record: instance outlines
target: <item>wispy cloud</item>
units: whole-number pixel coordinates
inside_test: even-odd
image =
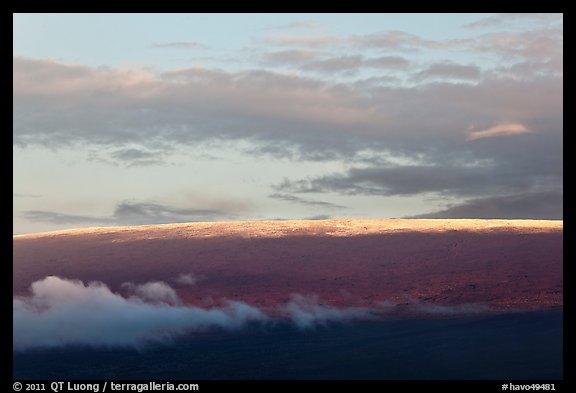
[[[353,307],[339,308],[329,306],[321,303],[319,297],[314,295],[306,296],[299,294],[293,294],[289,302],[281,308],[282,312],[290,317],[290,318],[298,328],[307,329],[323,325],[334,322],[341,322],[355,320],[367,320],[377,318],[370,309]]]
[[[160,151],[152,151],[144,149],[128,148],[120,149],[113,151],[110,155],[111,159],[128,167],[160,165],[164,164],[163,158],[164,154]]]
[[[563,192],[558,190],[553,191],[529,192],[518,194],[471,199],[459,204],[455,204],[443,210],[409,217],[410,218],[451,218],[508,219],[563,219]]]
[[[289,30],[296,29],[294,30],[300,29],[315,30],[320,28],[320,25],[314,22],[306,21],[296,21],[298,22],[294,22],[282,25],[271,27],[270,26],[269,30]]]
[[[189,209],[172,207],[152,202],[146,202],[124,201],[117,205],[112,215],[107,217],[76,215],[48,211],[32,210],[23,212],[22,216],[28,220],[38,222],[50,223],[59,225],[68,224],[74,225],[81,224],[114,225],[137,225],[170,223],[204,221],[216,221],[233,217],[235,214],[229,211],[212,209]]]
[[[265,58],[266,62],[276,64],[289,65],[300,64],[317,58],[322,55],[322,52],[314,50],[283,50],[281,51],[276,51],[270,52],[265,54]]]
[[[527,127],[520,123],[503,123],[481,130],[469,132],[467,140],[475,140],[479,139],[515,135],[519,135],[526,134],[531,132]]]
[[[403,52],[410,52],[415,51],[422,47],[429,48],[441,48],[452,44],[451,42],[443,41],[428,40],[414,34],[402,31],[392,30],[377,33],[360,35],[355,35],[348,38],[349,42],[367,47],[377,48]]]
[[[128,297],[114,292],[101,282],[91,282],[86,284],[79,280],[70,280],[51,275],[32,284],[30,296],[13,297],[13,338],[14,350],[21,351],[37,348],[52,348],[66,346],[115,347],[141,347],[154,342],[168,343],[178,336],[213,330],[236,330],[255,323],[290,322],[300,329],[309,329],[329,324],[376,319],[388,313],[402,310],[414,313],[447,315],[486,312],[487,308],[466,304],[449,306],[411,301],[398,308],[394,303],[383,301],[372,308],[352,307],[337,307],[326,304],[316,295],[293,294],[287,304],[280,304],[268,314],[257,308],[242,302],[222,301],[223,305],[210,308],[203,308],[183,304],[174,289],[162,282],[153,282],[141,284],[126,283],[123,288],[129,292]]]
[[[274,35],[266,38],[266,42],[277,45],[292,46],[319,47],[341,43],[342,39],[336,36],[330,35]]]
[[[516,23],[528,23],[532,24],[536,23],[538,24],[559,23],[562,19],[562,14],[554,13],[499,13],[501,14],[496,14],[465,25],[463,27],[471,29],[493,28],[498,27],[508,27],[512,26]]]
[[[344,209],[347,207],[328,202],[315,200],[304,198],[289,194],[279,193],[274,193],[270,195],[269,194],[269,198],[281,200],[300,204],[310,206],[323,207],[333,209]]]
[[[203,275],[199,275],[192,273],[182,273],[175,279],[174,280],[175,283],[186,286],[194,286],[199,282],[204,280],[207,278]]]
[[[418,73],[413,77],[417,80],[422,80],[430,78],[442,78],[468,80],[479,80],[481,76],[481,71],[479,67],[474,65],[464,65],[452,63],[434,63]]]
[[[204,45],[197,42],[189,41],[185,42],[177,42],[157,43],[153,44],[152,47],[159,48],[166,48],[171,49],[169,48],[178,49],[207,49],[207,46]]]
[[[380,195],[384,196],[399,195],[412,195],[428,193],[438,193],[444,195],[462,196],[483,195],[507,191],[512,192],[526,190],[535,185],[534,173],[528,168],[505,168],[492,165],[476,165],[470,166],[460,165],[395,165],[395,166],[352,168],[343,173],[334,173],[313,178],[296,180],[285,179],[274,187],[279,192],[304,193],[322,193],[335,192],[348,195]]]
[[[265,59],[266,64],[296,67],[301,70],[322,73],[332,73],[336,72],[349,73],[354,73],[361,69],[387,69],[391,70],[408,69],[411,65],[410,61],[405,58],[397,56],[386,56],[369,58],[359,55],[347,55],[337,56],[323,51],[313,50],[286,50],[267,53]]]

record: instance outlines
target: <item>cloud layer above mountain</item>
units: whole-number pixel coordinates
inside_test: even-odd
[[[170,192],[184,185],[193,187],[210,177],[219,160],[231,159],[242,176],[223,175],[221,182],[236,190],[245,187],[261,218],[300,214],[300,218],[312,216],[366,216],[364,200],[401,205],[400,198],[414,198],[430,208],[413,213],[431,214],[487,197],[505,217],[562,217],[562,209],[552,200],[536,212],[509,210],[505,201],[527,195],[562,195],[563,186],[563,14],[496,14],[459,25],[439,35],[435,30],[425,33],[426,25],[370,31],[365,28],[343,28],[338,32],[317,21],[293,21],[264,27],[242,46],[223,49],[200,38],[156,39],[144,46],[150,54],[182,56],[178,67],[161,67],[154,64],[86,62],[23,53],[13,55],[13,141],[16,153],[31,151],[78,151],[89,164],[107,166],[111,180],[120,172],[162,167],[163,174],[175,173]],[[109,217],[41,207],[41,201],[17,198],[22,207],[15,219],[50,224],[109,225],[232,219],[244,217],[197,204],[179,205],[165,197],[156,200],[152,191],[145,196],[135,192],[108,200]],[[194,166],[198,158],[190,152],[199,151],[214,160],[208,169],[183,178],[178,166]],[[34,191],[27,176],[18,176],[16,194],[51,194],[45,190]],[[285,169],[281,172],[258,165],[263,159]],[[465,215],[468,209],[451,210]]]

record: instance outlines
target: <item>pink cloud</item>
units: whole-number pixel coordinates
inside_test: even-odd
[[[519,135],[523,134],[530,133],[530,130],[522,124],[518,123],[502,123],[495,126],[485,129],[477,131],[473,131],[469,133],[467,140],[474,140],[494,137],[514,135]]]

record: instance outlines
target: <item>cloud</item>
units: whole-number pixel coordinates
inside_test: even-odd
[[[414,34],[401,31],[385,31],[383,32],[370,34],[350,36],[349,40],[351,43],[368,47],[397,51],[408,52],[414,51],[421,47],[432,48],[437,48],[447,45],[440,41],[426,40]]]
[[[346,56],[334,57],[326,59],[311,61],[304,64],[302,66],[303,69],[325,73],[344,72],[353,72],[357,70],[361,66],[363,61],[362,56]]]
[[[283,25],[276,26],[269,29],[274,30],[281,30],[302,29],[306,29],[315,30],[319,28],[320,27],[317,23],[313,22],[305,21],[298,21],[300,22],[295,22]]]
[[[151,45],[156,48],[165,48],[186,49],[204,49],[208,48],[204,45],[196,42],[190,42],[178,42],[158,43]]]
[[[496,137],[505,136],[526,134],[531,132],[527,127],[522,124],[518,123],[503,123],[492,127],[478,131],[474,131],[470,132],[467,139],[470,140],[475,140],[479,139]]]
[[[130,292],[128,297],[113,292],[102,282],[92,282],[85,284],[81,281],[65,279],[53,275],[32,283],[29,297],[13,297],[13,342],[15,351],[39,348],[52,348],[66,346],[112,347],[142,347],[152,343],[168,343],[179,336],[214,330],[236,330],[255,323],[272,324],[283,321],[293,324],[300,329],[309,329],[330,324],[376,319],[391,312],[401,312],[450,315],[490,311],[480,306],[472,305],[455,305],[451,306],[432,304],[411,300],[402,304],[385,301],[372,308],[350,307],[335,307],[322,303],[317,295],[292,294],[288,303],[277,305],[270,315],[243,302],[222,301],[222,306],[203,308],[183,304],[174,290],[165,283],[155,282],[140,284],[127,283],[122,287]]]
[[[409,32],[396,30],[391,30],[368,34],[354,35],[341,37],[327,35],[273,36],[266,39],[269,44],[312,47],[335,45],[345,48],[349,54],[351,49],[364,48],[401,52],[436,51],[455,50],[473,53],[479,53],[493,55],[502,60],[508,61],[511,57],[522,58],[526,60],[546,63],[552,61],[557,67],[561,67],[563,52],[563,14],[500,14],[480,20],[465,27],[472,28],[500,27],[500,29],[490,32],[464,38],[455,38],[439,40],[430,40]],[[467,79],[473,70],[469,69],[466,74]],[[357,52],[347,56],[358,56]]]
[[[41,222],[53,224],[81,224],[88,223],[107,224],[112,225],[114,220],[107,218],[78,215],[36,210],[29,210],[22,213],[22,215],[25,219],[36,222]]]
[[[163,282],[149,282],[147,283],[138,285],[131,283],[123,283],[122,287],[126,289],[137,298],[149,303],[163,303],[173,305],[178,305],[181,303],[175,291],[167,284]]]
[[[323,214],[319,214],[321,215],[317,215],[309,217],[305,217],[304,220],[328,220],[333,218],[332,216]]]
[[[56,224],[87,224],[85,223],[108,225],[137,225],[156,224],[220,220],[234,216],[234,213],[229,211],[212,209],[184,209],[167,206],[152,202],[123,201],[117,205],[112,216],[106,217],[75,215],[46,211],[32,210],[23,212],[22,216],[30,221],[41,222]]]
[[[464,65],[449,63],[434,63],[424,70],[416,74],[414,79],[420,80],[432,78],[443,78],[467,80],[479,80],[481,75],[480,67],[473,65]]]
[[[297,203],[303,205],[310,206],[323,207],[333,209],[343,209],[347,208],[347,207],[327,202],[322,201],[318,201],[300,197],[294,195],[279,193],[274,193],[270,195],[269,194],[269,198],[281,200],[291,202]]]
[[[266,37],[266,42],[272,44],[276,45],[291,46],[299,46],[316,47],[336,44],[341,42],[341,39],[339,37],[331,35],[278,35],[274,36]]]
[[[154,203],[134,202],[123,202],[116,207],[114,214],[114,218],[121,223],[126,222],[139,224],[152,223],[159,223],[182,222],[190,220],[194,221],[203,220],[213,220],[223,215],[223,211],[204,209],[187,209],[175,208]]]
[[[313,295],[309,296],[305,296],[298,294],[293,294],[290,301],[282,309],[283,313],[288,316],[295,325],[301,329],[308,329],[317,326],[322,326],[332,322],[342,322],[356,320],[367,320],[377,318],[371,313],[369,309],[359,308],[338,308],[332,307],[322,304],[317,296]]]
[[[552,23],[557,23],[562,21],[563,15],[558,13],[502,13],[487,17],[486,17],[474,22],[464,25],[463,27],[471,29],[502,27],[510,27],[516,23],[529,23],[530,25],[539,24],[537,25]]]
[[[301,138],[315,140],[318,129],[330,126],[337,134],[347,127],[378,122],[378,115],[355,102],[355,93],[347,89],[333,89],[325,83],[306,78],[261,71],[251,71],[232,73],[196,68],[155,75],[144,72],[128,72],[67,65],[54,62],[14,58],[14,139],[16,145],[70,146],[77,142],[118,147],[133,143],[149,148],[178,144],[198,144],[205,141],[227,138],[234,140],[303,142]],[[293,134],[294,124],[302,124],[302,131]],[[43,83],[39,84],[34,80],[43,74]],[[66,105],[66,112],[57,108]]]
[[[408,59],[398,56],[380,56],[382,57],[371,58],[365,59],[364,64],[366,66],[374,68],[389,69],[406,69],[410,67],[411,63]]]
[[[154,152],[142,149],[130,148],[120,149],[112,152],[110,155],[111,158],[130,167],[138,166],[161,165],[165,162],[162,160],[163,154],[162,152]]]
[[[330,82],[303,76],[258,70],[231,72],[199,68],[185,69],[156,74],[140,70],[129,71],[103,67],[95,68],[52,61],[15,57],[13,65],[13,139],[15,144],[53,147],[85,145],[112,151],[117,160],[128,165],[148,160],[163,160],[174,147],[196,146],[224,140],[228,143],[245,142],[252,155],[269,155],[298,160],[347,160],[352,168],[347,171],[306,179],[296,179],[274,191],[281,194],[300,192],[326,192],[379,195],[414,195],[429,192],[473,198],[541,191],[562,186],[563,79],[556,74],[542,74],[535,77],[504,77],[484,71],[475,84],[452,83],[449,79],[414,85],[399,84]],[[203,209],[182,209],[126,202],[111,217],[84,217],[39,210],[26,212],[27,218],[51,222],[99,222],[105,225],[197,221],[212,221],[228,217],[236,211],[187,202],[184,206],[207,206]],[[478,132],[486,131],[503,119],[510,119],[533,132],[521,138],[485,137],[466,144],[466,129],[470,123],[478,124]],[[391,156],[411,164],[395,165],[382,164],[382,159]],[[546,52],[549,42],[548,37],[540,42],[545,47],[523,54],[529,56]],[[373,152],[374,162],[366,161],[360,153],[368,149]]]
[[[323,59],[311,60],[300,65],[300,68],[304,70],[314,71],[324,73],[345,72],[352,73],[357,71],[362,68],[393,69],[402,69],[410,67],[410,63],[406,58],[395,56],[387,56],[375,58],[365,58],[359,55],[346,55],[348,56],[328,57]]]
[[[525,61],[537,62],[541,63],[548,62],[553,65],[552,69],[562,69],[563,57],[563,25],[532,29],[525,31],[502,31],[484,34],[475,39],[468,49],[487,54],[494,55],[509,61],[511,59],[521,59]]]
[[[271,52],[265,54],[265,59],[268,63],[277,64],[286,64],[290,65],[299,64],[319,57],[323,53],[315,50],[284,50]]]
[[[264,321],[268,318],[259,310],[244,303],[232,302],[221,308],[204,309],[191,306],[175,306],[160,302],[149,303],[137,296],[126,298],[112,292],[103,283],[93,282],[86,285],[79,280],[67,280],[52,276],[32,284],[30,297],[13,299],[13,341],[15,350],[24,350],[32,348],[50,348],[71,345],[121,347],[138,347],[151,342],[162,342],[179,335],[215,329],[237,329],[252,321]],[[145,291],[150,294],[149,288]]]
[[[472,199],[440,211],[413,216],[408,218],[467,218],[490,219],[498,218],[501,219],[563,219],[563,191],[545,191],[543,192],[529,192],[521,194]]]
[[[530,175],[512,172],[515,168],[503,168],[490,165],[482,166],[422,165],[396,166],[352,168],[344,173],[337,173],[320,176],[315,178],[292,181],[287,179],[275,186],[275,190],[299,193],[319,193],[334,192],[350,195],[411,195],[434,192],[450,195],[464,196],[469,195],[492,193],[505,190],[511,191],[516,190],[529,189],[534,182]]]
[[[232,141],[244,140],[263,147],[286,145],[304,157],[341,156],[352,157],[359,150],[367,148],[420,152],[425,148],[441,146],[447,150],[463,148],[453,145],[453,136],[472,122],[483,123],[511,117],[528,126],[541,119],[559,119],[562,113],[562,79],[556,78],[523,80],[505,79],[486,79],[473,86],[442,83],[413,87],[387,86],[368,84],[333,84],[305,77],[262,71],[227,72],[195,68],[154,75],[148,73],[101,69],[16,57],[13,64],[14,86],[14,143],[18,145],[72,146],[76,143],[116,147],[118,159],[143,159],[134,156],[127,145],[136,144],[142,152],[156,152],[164,146],[197,145],[207,141],[224,140]]]
[[[286,50],[267,53],[265,57],[267,63],[276,65],[295,66],[304,71],[310,71],[320,73],[354,73],[363,68],[390,69],[396,70],[408,68],[411,64],[409,60],[405,58],[397,56],[386,56],[371,58],[366,58],[360,55],[354,55],[334,56],[322,51],[310,50]]]
[[[189,273],[185,274],[181,274],[173,281],[176,283],[187,286],[194,286],[199,282],[205,280],[206,277],[203,275],[197,275],[192,273]]]

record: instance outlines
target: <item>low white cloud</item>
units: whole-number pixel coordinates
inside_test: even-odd
[[[193,286],[197,284],[199,282],[205,279],[205,275],[197,275],[193,273],[188,273],[186,274],[181,274],[173,281],[176,283],[183,285],[189,286]]]
[[[368,308],[356,308],[352,307],[346,308],[340,308],[332,307],[322,304],[316,295],[305,296],[298,294],[293,294],[289,303],[282,307],[283,313],[290,318],[293,323],[299,328],[303,329],[312,328],[318,325],[324,325],[331,322],[341,322],[353,320],[364,320],[377,318]]]
[[[138,298],[145,301],[155,303],[164,303],[174,305],[180,304],[180,301],[175,291],[167,284],[163,282],[148,282],[148,283],[137,285],[130,283],[124,283],[122,286],[126,288],[134,295]]]
[[[80,281],[51,276],[32,284],[30,297],[13,299],[13,341],[15,350],[23,350],[31,348],[48,348],[68,345],[137,347],[151,342],[167,340],[177,335],[214,329],[237,329],[251,321],[265,321],[268,317],[259,310],[246,304],[238,302],[228,302],[224,307],[207,309],[190,306],[172,305],[161,302],[150,303],[135,295],[127,298],[112,292],[105,284],[93,282],[86,285]],[[139,293],[151,297],[167,294],[166,288],[155,282],[150,285],[136,286]]]
[[[400,307],[394,303],[385,301],[371,308],[359,307],[336,307],[324,304],[317,295],[293,294],[289,302],[272,308],[269,314],[245,303],[223,300],[222,305],[206,309],[184,304],[178,297],[176,291],[164,282],[152,282],[141,284],[126,283],[122,286],[128,293],[128,297],[113,292],[102,282],[92,282],[85,284],[81,281],[50,276],[32,284],[30,297],[13,297],[13,340],[14,350],[19,351],[37,348],[52,348],[66,346],[115,347],[141,347],[154,342],[169,342],[177,336],[220,329],[227,330],[237,330],[251,323],[272,323],[283,320],[293,324],[300,329],[309,329],[334,323],[376,319],[388,314],[400,312],[443,315],[466,314],[489,311],[484,307],[473,305],[459,305],[449,306],[423,303],[412,300]],[[183,274],[179,278],[192,282],[193,274]]]
[[[530,133],[530,131],[527,127],[522,124],[518,123],[502,123],[495,126],[486,129],[475,131],[470,132],[467,139],[470,140],[475,140],[485,138],[514,135],[519,135],[523,134]]]

